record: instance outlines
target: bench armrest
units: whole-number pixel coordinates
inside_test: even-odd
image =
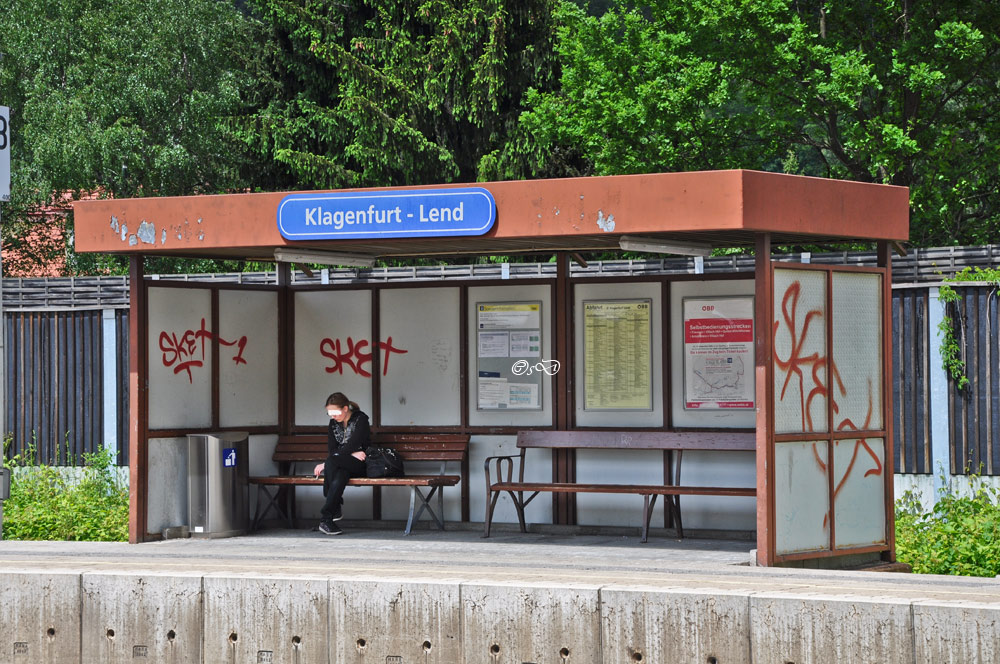
[[[484,462],[484,466],[487,488],[492,486],[490,467],[492,461],[497,481],[503,481],[503,471],[506,470],[506,482],[512,481],[513,465],[514,455],[499,455],[487,457]]]

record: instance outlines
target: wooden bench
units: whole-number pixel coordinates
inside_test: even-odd
[[[420,462],[440,462],[440,473],[432,475],[416,475],[408,465],[406,477],[378,478],[357,477],[349,480],[348,486],[367,486],[373,488],[373,518],[378,519],[381,511],[380,488],[388,486],[404,486],[410,488],[410,505],[408,518],[404,534],[410,534],[413,524],[426,509],[440,529],[444,529],[443,488],[462,483],[463,519],[467,520],[468,492],[468,458],[469,434],[399,433],[382,432],[373,434],[372,445],[379,447],[392,447],[402,456],[405,464]],[[250,477],[248,482],[258,487],[256,510],[250,527],[255,531],[266,514],[273,510],[286,520],[290,527],[294,527],[295,513],[294,488],[298,486],[323,486],[323,478],[312,475],[315,465],[327,459],[327,436],[323,434],[293,434],[280,436],[272,458],[279,466],[279,475]],[[460,475],[446,474],[448,462],[459,462]],[[429,502],[437,494],[438,511],[434,511]],[[290,508],[286,511],[282,505],[286,497]],[[430,488],[426,496],[421,488]]]
[[[517,479],[513,479],[514,456],[494,456],[486,459],[486,504],[485,537],[489,537],[494,510],[499,497],[504,491],[510,495],[517,513],[521,532],[526,532],[524,509],[541,492],[634,494],[643,496],[642,543],[647,541],[650,518],[658,496],[665,496],[665,505],[674,519],[679,537],[683,538],[679,496],[688,495],[757,496],[755,487],[684,486],[680,480],[682,453],[687,450],[740,451],[754,451],[756,447],[755,432],[725,432],[573,431],[533,430],[518,432],[516,445],[520,450]],[[676,452],[673,478],[665,469],[663,485],[657,485],[560,482],[542,483],[524,481],[525,453],[528,449],[567,449],[658,450]],[[491,477],[491,463],[496,475]]]

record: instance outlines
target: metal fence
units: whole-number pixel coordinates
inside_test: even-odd
[[[965,388],[959,390],[954,380],[949,380],[949,395],[948,399],[952,474],[1000,475],[1000,378],[998,344],[997,288],[990,286],[955,287],[960,297],[960,301],[948,306],[948,316],[957,323],[954,328],[969,382]]]
[[[894,465],[896,472],[922,474],[932,472],[929,395],[930,391],[929,362],[930,353],[928,311],[928,288],[909,288],[893,290],[892,314],[893,328],[893,373],[892,390],[894,410]]]
[[[2,297],[4,310],[128,308],[128,278],[124,276],[102,277],[30,278],[4,278]],[[555,277],[556,263],[491,263],[487,264],[385,267],[366,269],[322,269],[309,274],[296,270],[292,272],[292,284],[347,283],[393,283],[423,281],[548,277]],[[676,257],[648,260],[591,261],[586,265],[570,262],[572,278],[601,277],[623,277],[663,274],[690,274],[751,273],[755,267],[753,255],[735,254],[705,258]],[[994,266],[1000,263],[1000,245],[912,249],[906,257],[893,257],[893,280],[895,284],[941,282],[965,267]],[[157,275],[152,278],[167,281],[203,281],[214,283],[277,285],[277,272]],[[774,257],[774,260],[862,266],[876,266],[876,252],[793,253]]]
[[[105,441],[105,415],[103,313],[100,309],[79,311],[21,311],[4,314],[6,336],[5,379],[5,428],[9,435],[7,456],[21,455],[51,464],[70,465],[81,462],[81,454],[95,452],[106,442],[119,448],[118,463],[127,464],[128,417],[118,417],[113,440]],[[128,413],[128,311],[120,311],[115,314],[117,345],[115,356],[115,395],[120,413]]]

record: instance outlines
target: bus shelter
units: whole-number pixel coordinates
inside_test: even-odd
[[[891,390],[891,251],[908,238],[908,192],[906,188],[740,170],[316,192],[271,193],[86,201],[75,203],[75,249],[130,256],[130,541],[148,541],[179,520],[184,500],[184,440],[189,433],[249,431],[251,463],[266,474],[278,435],[325,431],[324,399],[339,390],[360,403],[378,429],[472,434],[472,464],[513,446],[514,433],[522,429],[755,432],[756,452],[735,463],[695,457],[693,470],[725,483],[747,475],[757,488],[757,498],[690,498],[686,527],[756,530],[758,562],[764,566],[850,555],[893,561],[893,420]],[[555,254],[555,274],[491,280],[296,284],[289,264],[371,265],[375,258]],[[754,273],[572,277],[569,266],[582,252],[620,250],[704,256],[716,248],[749,248],[755,257]],[[143,257],[152,255],[260,259],[279,264],[275,285],[167,281],[146,278]],[[564,449],[554,452],[543,480],[570,481],[588,473],[646,482],[667,481],[671,458],[609,457]],[[555,494],[528,518],[558,524],[628,523],[633,512],[604,497]],[[772,259],[772,246],[876,242],[878,267],[798,263]],[[482,481],[475,472],[446,511],[465,522],[483,509]],[[517,361],[560,370],[512,373]]]

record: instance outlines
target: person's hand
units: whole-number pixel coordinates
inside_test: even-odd
[[[314,476],[318,477],[322,474],[325,468],[325,463],[321,463],[317,465],[316,465],[314,469]]]
[[[360,461],[365,461],[366,457],[366,453],[363,451],[359,451],[352,453],[352,456]]]

